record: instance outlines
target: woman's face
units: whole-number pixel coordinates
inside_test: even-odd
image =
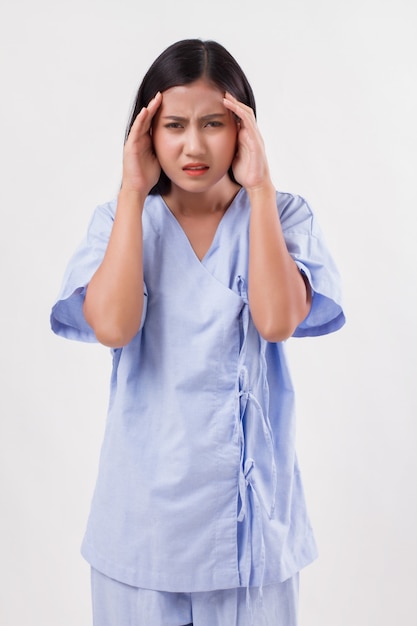
[[[236,151],[237,125],[234,116],[223,105],[223,91],[202,79],[187,85],[173,87],[163,92],[163,99],[154,121],[152,131],[154,150],[162,169],[174,185],[186,191],[199,192],[207,190],[226,177],[229,182],[228,172]]]

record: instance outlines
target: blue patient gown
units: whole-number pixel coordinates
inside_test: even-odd
[[[306,508],[295,451],[294,396],[282,343],[270,343],[261,338],[252,321],[247,298],[250,203],[244,188],[240,190],[222,219],[210,248],[200,262],[181,227],[160,196],[148,196],[143,213],[145,305],[140,331],[126,347],[112,350],[113,365],[109,406],[96,486],[81,553],[95,569],[110,577],[136,587],[175,592],[189,592],[266,585],[286,580],[316,558],[316,547]],[[324,334],[337,330],[344,324],[338,273],[309,206],[301,197],[277,192],[277,204],[288,250],[311,284],[313,295],[312,311],[294,334],[299,337]],[[68,265],[59,299],[52,309],[51,324],[56,333],[72,340],[97,341],[81,311],[87,284],[103,258],[113,223],[116,200],[96,208],[85,238]]]

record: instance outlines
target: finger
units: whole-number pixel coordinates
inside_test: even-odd
[[[238,130],[240,130],[242,117],[242,113],[239,109],[234,103],[230,103],[229,107],[225,99],[225,101],[226,109],[229,110],[236,123]]]
[[[146,108],[148,113],[148,115],[146,118],[147,127],[147,131],[149,131],[151,127],[152,123],[154,117],[161,105],[162,101],[162,94],[158,91],[152,100],[151,100]]]
[[[148,111],[153,114],[154,114],[159,107],[162,101],[162,95],[160,91],[159,90],[149,103],[147,107]]]
[[[240,116],[239,117],[240,108],[236,99],[231,100],[231,95],[227,93],[226,93],[223,99],[223,103],[225,107],[233,113],[239,118]]]
[[[160,106],[162,99],[162,94],[158,92],[145,108],[144,106],[136,117],[132,125],[131,129],[131,133],[135,135],[145,134],[148,133],[154,116]]]
[[[249,126],[249,125],[253,124],[253,120],[250,114],[244,111],[239,105],[232,103],[228,104],[230,105],[226,105],[226,107],[232,114],[235,119],[238,129]]]
[[[226,91],[223,101],[226,107],[239,115],[239,117],[243,117],[244,115],[248,115],[254,117],[253,109],[247,105],[237,100],[233,95]]]
[[[128,141],[135,141],[144,131],[144,122],[148,114],[146,107],[143,107],[136,117],[133,123],[129,132]]]

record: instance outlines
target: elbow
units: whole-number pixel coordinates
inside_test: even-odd
[[[110,326],[106,326],[102,327],[92,327],[98,342],[113,349],[122,348],[129,344],[137,333],[138,329],[129,332],[127,329],[120,328],[116,325]]]
[[[293,336],[298,327],[308,315],[311,309],[312,297],[311,290],[306,279],[302,282],[296,284],[302,287],[294,290],[292,282],[288,290],[278,288],[260,291],[249,290],[249,304],[254,325],[263,339],[271,343],[277,343],[285,341]]]
[[[125,347],[135,336],[138,332],[140,327],[140,318],[127,321],[124,319],[120,320],[117,316],[111,316],[108,311],[106,315],[92,315],[85,303],[84,306],[84,317],[92,329],[98,342],[108,347],[116,349]]]
[[[297,328],[306,318],[310,314],[312,300],[311,291],[308,289],[306,300],[292,305],[288,304],[275,310],[271,307],[251,311],[254,324],[262,338],[269,342],[274,343],[285,341],[293,335]]]
[[[262,338],[271,343],[276,343],[284,341],[291,337],[296,329],[298,324],[290,323],[277,323],[276,320],[271,320],[270,323],[264,321],[262,324],[258,324],[254,321],[255,326]]]
[[[258,317],[254,314],[253,317],[254,324],[262,338],[269,342],[274,343],[285,341],[292,336],[299,325],[307,316],[309,312],[310,306],[308,303],[302,311],[295,310],[287,311],[285,314],[277,315],[270,314],[266,316]]]

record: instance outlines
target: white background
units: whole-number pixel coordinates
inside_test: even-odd
[[[0,150],[1,158],[0,211],[1,325],[0,468],[0,626],[86,626],[90,624],[89,568],[78,554],[95,479],[105,415],[110,361],[107,348],[74,343],[55,337],[49,329],[49,314],[68,258],[81,238],[94,206],[113,197],[119,184],[124,130],[135,91],[149,65],[166,46],[184,37],[214,38],[226,46],[242,65],[256,93],[259,123],[265,139],[276,187],[305,196],[315,210],[343,277],[347,326],[339,333],[321,338],[288,341],[288,349],[298,397],[298,448],[312,521],[320,548],[320,558],[302,573],[299,626],[392,626],[417,624],[414,599],[417,580],[417,480],[415,378],[416,374],[415,271],[417,98],[416,94],[417,6],[414,0],[213,0],[193,4],[186,0],[74,0],[70,2],[2,0],[0,20],[1,74]]]

